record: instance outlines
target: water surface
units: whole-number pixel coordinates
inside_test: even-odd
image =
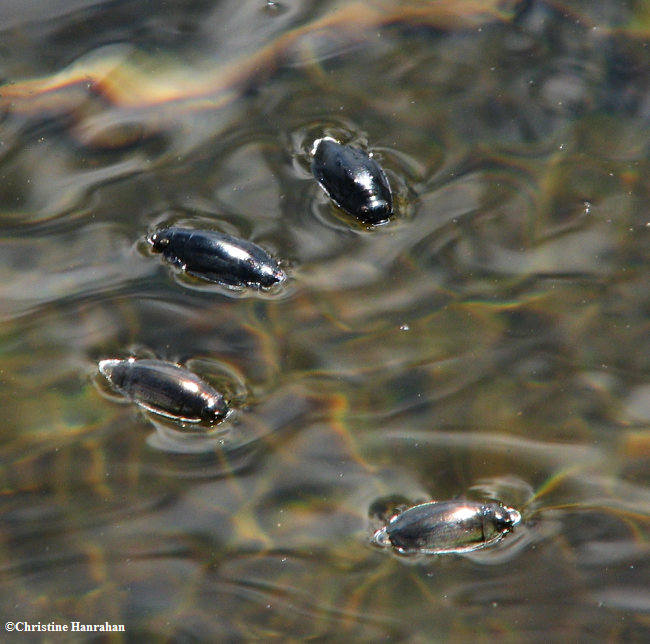
[[[404,2],[212,1],[134,2],[4,0],[0,12],[0,400],[4,420],[0,443],[0,604],[5,621],[124,623],[128,635],[179,639],[472,640],[498,636],[508,640],[646,639],[649,625],[648,558],[650,423],[650,339],[648,171],[650,99],[648,2]],[[494,498],[523,511],[525,524],[496,548],[472,555],[403,559],[372,547],[373,507],[461,497]],[[208,438],[189,436],[108,396],[95,376],[98,359],[130,355],[178,361],[227,388],[240,403],[236,414]],[[286,262],[293,278],[279,293],[242,293],[188,279],[147,252],[141,240],[158,225],[177,224],[211,228],[252,240]],[[309,148],[320,136],[331,136],[371,151],[389,175],[397,205],[393,221],[370,231],[334,209],[309,173]]]

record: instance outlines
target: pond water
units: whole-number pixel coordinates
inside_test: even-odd
[[[0,7],[0,504],[0,602],[4,622],[124,624],[126,639],[218,640],[287,639],[424,641],[646,639],[650,625],[650,331],[648,154],[650,150],[650,3],[643,1],[417,1],[89,0],[4,0]],[[497,500],[522,512],[523,523],[496,546],[465,555],[402,557],[371,545],[372,532],[401,504],[460,498]],[[186,432],[110,395],[97,376],[97,361],[131,355],[182,363],[239,401],[233,414],[209,433]],[[146,249],[145,235],[171,223],[218,230],[257,243],[282,260],[291,278],[274,292],[233,290],[185,276]],[[325,135],[361,147],[382,164],[392,186],[396,212],[389,224],[367,228],[335,208],[310,174],[310,146]]]

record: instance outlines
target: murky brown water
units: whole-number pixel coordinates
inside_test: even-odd
[[[650,2],[418,2],[196,1],[5,0],[0,7],[0,402],[3,420],[0,444],[0,604],[4,621],[124,623],[127,635],[179,640],[299,638],[414,641],[646,639],[650,622],[648,531],[650,516],[650,333],[648,155],[650,148]],[[466,555],[407,560],[371,547],[372,513],[382,503],[456,498],[495,498],[524,511],[524,526],[493,549]],[[95,377],[98,359],[134,354],[182,362],[243,401],[236,414],[209,437],[184,435],[107,396]],[[292,279],[278,294],[241,293],[187,279],[144,250],[142,239],[157,226],[171,222],[212,228],[255,241],[289,263]],[[396,195],[396,218],[370,231],[336,212],[309,173],[309,148],[323,134],[360,145],[383,163]]]

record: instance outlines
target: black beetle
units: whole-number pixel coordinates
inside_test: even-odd
[[[100,361],[98,367],[100,372],[120,394],[147,410],[180,421],[199,423],[214,423],[223,418],[228,410],[227,403],[222,395],[192,372],[173,363],[152,359],[140,359],[130,358],[125,360],[117,359],[108,359]]]
[[[496,543],[508,532],[521,522],[521,516],[518,511],[495,502],[483,503],[464,500],[457,501],[429,502],[413,506],[391,518],[387,525],[376,533],[374,539],[380,545],[391,545],[403,553],[417,553],[432,554],[470,552]]]
[[[147,240],[152,246],[154,252],[160,252],[166,260],[197,277],[234,286],[256,286],[269,287],[286,279],[286,275],[274,258],[262,248],[250,242],[220,232],[177,227],[172,227],[159,230],[148,236]]]
[[[313,157],[311,165],[312,173],[328,195],[339,207],[365,223],[376,224],[387,221],[393,211],[392,194],[388,180],[381,166],[372,158],[358,148],[341,144],[329,137],[316,140],[313,149]]]

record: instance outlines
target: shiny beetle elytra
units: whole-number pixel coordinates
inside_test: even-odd
[[[254,286],[269,287],[284,280],[286,276],[276,260],[262,248],[253,243],[220,232],[177,227],[169,227],[157,231],[148,236],[147,240],[152,246],[154,252],[160,252],[166,260],[197,277],[233,286]]]
[[[388,180],[381,166],[372,158],[358,148],[341,144],[329,137],[316,140],[313,147],[313,157],[311,166],[313,174],[321,186],[332,200],[341,208],[365,223],[375,224],[387,221],[393,211],[392,194]]]
[[[391,518],[387,525],[375,533],[374,540],[378,545],[394,547],[398,552],[406,554],[434,554],[471,552],[497,543],[507,533],[520,523],[522,517],[518,511],[494,502],[485,503],[463,500],[431,502],[413,506]]]
[[[178,421],[213,424],[223,418],[228,410],[227,403],[222,395],[192,372],[176,364],[159,360],[130,358],[125,360],[117,359],[108,359],[100,361],[98,367],[100,372],[119,393],[148,411],[156,413]]]

